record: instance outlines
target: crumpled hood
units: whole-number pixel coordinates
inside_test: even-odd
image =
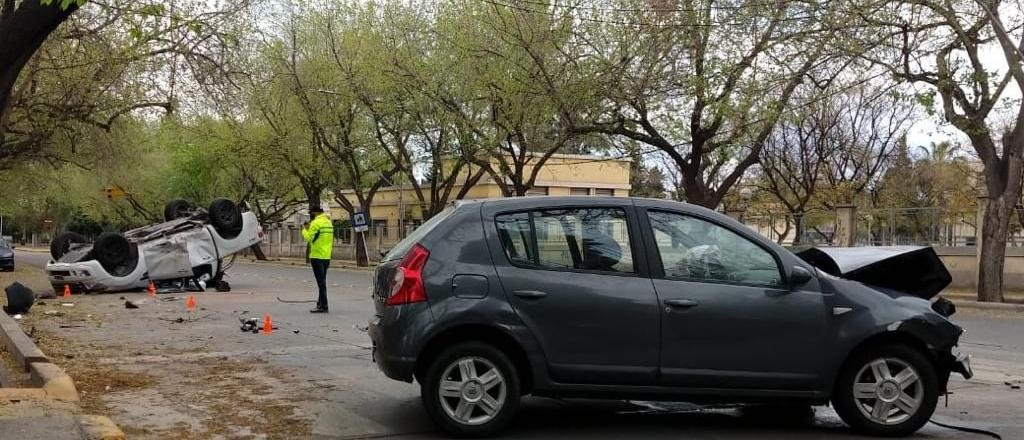
[[[800,258],[821,270],[832,275],[870,285],[900,292],[930,300],[951,283],[952,277],[932,247],[899,246],[893,247],[812,248],[796,253]]]

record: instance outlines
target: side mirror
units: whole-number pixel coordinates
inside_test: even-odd
[[[801,266],[793,266],[788,277],[788,283],[790,287],[800,287],[806,284],[812,280],[813,276],[811,272]]]

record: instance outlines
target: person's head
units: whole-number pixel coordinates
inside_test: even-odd
[[[314,206],[312,206],[309,211],[312,217],[313,216],[317,216],[324,213],[324,211],[322,207],[318,205]]]

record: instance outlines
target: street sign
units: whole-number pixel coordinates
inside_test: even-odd
[[[119,199],[124,197],[125,193],[121,187],[117,186],[107,186],[105,189],[106,194],[108,199]]]
[[[353,227],[356,232],[366,232],[369,228],[368,223],[365,212],[356,212],[352,214],[351,222]]]

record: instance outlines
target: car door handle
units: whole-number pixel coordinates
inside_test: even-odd
[[[668,306],[680,308],[688,308],[697,306],[698,302],[693,300],[687,299],[670,299],[664,301],[664,304]]]
[[[518,290],[513,292],[515,296],[528,299],[538,299],[546,297],[547,293],[542,291],[534,290]]]

